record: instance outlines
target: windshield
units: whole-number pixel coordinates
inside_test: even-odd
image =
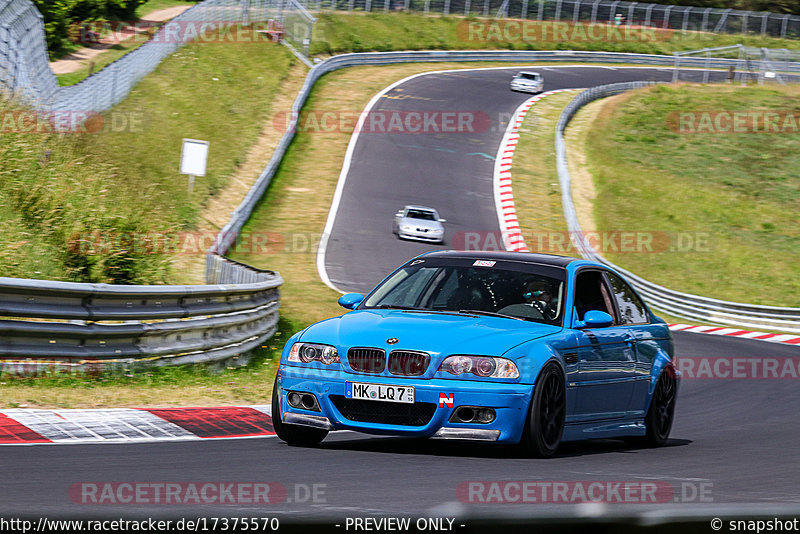
[[[361,308],[393,308],[481,314],[497,314],[514,318],[556,325],[561,325],[563,313],[564,278],[557,268],[514,262],[498,262],[486,261],[482,267],[473,259],[452,264],[419,260],[398,270],[368,296]]]
[[[409,209],[406,215],[407,218],[427,220],[434,221],[438,219],[433,212],[423,210],[413,209]]]
[[[521,76],[524,79],[537,81],[539,78],[539,74],[531,73],[522,73]]]

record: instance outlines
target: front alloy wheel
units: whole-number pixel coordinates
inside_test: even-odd
[[[534,394],[529,411],[528,419],[523,435],[522,444],[528,453],[536,457],[543,458],[551,457],[556,453],[562,437],[565,422],[566,404],[564,375],[558,365],[550,363],[542,370],[535,385]]]
[[[667,369],[661,372],[657,382],[645,420],[646,431],[645,442],[652,446],[661,446],[667,443],[673,421],[676,396],[676,380]]]

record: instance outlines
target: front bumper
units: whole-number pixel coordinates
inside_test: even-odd
[[[543,87],[542,85],[535,84],[531,84],[511,83],[510,87],[512,91],[516,91],[532,93],[537,93],[542,91]]]
[[[531,385],[455,379],[420,379],[405,377],[388,377],[349,373],[341,370],[322,370],[281,365],[278,376],[279,400],[283,422],[291,424],[299,424],[332,430],[351,430],[373,434],[443,439],[461,439],[517,443],[521,438],[523,429],[526,422],[533,389]],[[358,421],[339,410],[331,396],[344,396],[346,381],[409,386],[415,386],[415,403],[434,403],[436,408],[427,423],[416,426]],[[492,408],[497,413],[494,421],[487,424],[449,422],[450,417],[459,406],[476,406]],[[317,397],[321,411],[317,412],[291,407],[286,400],[287,391],[310,392]],[[362,401],[370,406],[374,403],[377,410],[384,408],[381,401]],[[447,402],[440,403],[440,394],[445,394],[445,399],[452,399],[452,406]]]
[[[400,238],[430,242],[442,243],[444,240],[444,233],[438,234],[433,234],[430,232],[419,232],[414,230],[408,231],[399,230],[398,235]]]

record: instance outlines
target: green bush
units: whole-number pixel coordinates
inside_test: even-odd
[[[47,46],[51,53],[59,51],[68,43],[68,33],[70,25],[76,22],[91,20],[131,20],[135,18],[135,12],[138,7],[146,2],[146,0],[33,0],[37,8],[43,16]]]

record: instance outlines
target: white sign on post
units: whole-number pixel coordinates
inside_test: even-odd
[[[205,141],[184,138],[182,147],[180,167],[180,173],[189,175],[189,192],[191,193],[193,189],[195,176],[205,176],[206,172],[206,166],[209,148],[209,142]]]

